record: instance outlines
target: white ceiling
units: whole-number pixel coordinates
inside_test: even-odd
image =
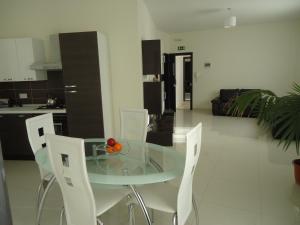
[[[237,16],[237,25],[248,24],[254,24],[290,20],[300,18],[300,0],[145,0],[147,6],[157,26],[162,30],[168,32],[181,32],[205,29],[223,27],[224,20],[229,14],[226,8],[231,8],[231,14]]]

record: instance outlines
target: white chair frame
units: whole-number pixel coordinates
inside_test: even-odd
[[[62,223],[62,217],[65,213],[67,221],[67,224],[78,225],[86,224],[93,225],[99,225],[103,224],[98,217],[119,202],[131,192],[128,188],[111,189],[108,187],[94,187],[90,185],[86,165],[84,140],[79,138],[74,138],[55,135],[51,134],[47,134],[46,137],[49,159],[54,173],[62,193],[64,202],[64,209],[61,213],[61,225]]]
[[[37,151],[41,149],[46,147],[45,134],[55,134],[54,124],[53,119],[53,115],[54,114],[50,113],[45,114],[30,118],[25,121],[26,125],[27,133],[29,141],[33,154],[35,155]],[[36,223],[39,224],[40,219],[43,206],[44,199],[52,184],[54,180],[54,175],[44,170],[39,166],[38,166],[40,173],[41,181],[38,188],[37,195],[37,203],[36,209],[37,207]],[[42,196],[42,192],[45,194]]]
[[[196,168],[200,153],[201,149],[202,124],[200,123],[186,134],[186,155],[184,171],[178,190],[177,197],[176,210],[175,208],[172,221],[173,225],[184,225],[193,208],[195,213],[196,223],[198,225],[199,223],[198,209],[197,205],[196,200],[193,195],[192,189],[194,172]],[[156,201],[150,196],[155,196],[154,189],[151,189],[151,185],[149,186],[145,186],[139,189],[140,193],[144,200],[146,207],[151,208],[151,201]],[[136,204],[132,202],[129,205],[130,220],[131,218],[130,224],[134,224],[134,209],[133,204]],[[161,183],[159,187],[167,188],[168,183]],[[152,223],[153,221],[153,215],[152,217]]]
[[[121,133],[121,139],[137,140],[146,142],[147,131],[147,128],[149,123],[149,119],[148,110],[146,109],[123,109],[121,110],[120,111]],[[137,123],[137,119],[138,120],[140,119],[139,123]],[[137,128],[136,125],[141,125]],[[130,128],[129,125],[133,125]]]

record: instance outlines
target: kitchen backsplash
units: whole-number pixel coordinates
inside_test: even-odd
[[[62,71],[47,71],[48,80],[42,81],[35,81],[13,82],[0,82],[0,98],[6,98],[19,99],[19,93],[26,93],[28,97],[27,99],[22,99],[22,104],[47,104],[47,97],[56,97],[63,100],[65,99],[64,94],[64,89]]]

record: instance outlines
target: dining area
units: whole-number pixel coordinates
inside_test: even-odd
[[[149,121],[148,111],[144,109],[122,109],[120,113],[120,137],[114,139],[122,148],[118,151],[109,151],[109,145],[108,138],[81,138],[56,135],[53,126],[53,115],[49,113],[27,119],[26,126],[28,137],[40,174],[40,184],[36,188],[35,225],[41,225],[45,222],[43,218],[46,216],[44,210],[48,195],[54,185],[58,185],[63,199],[63,206],[60,210],[59,224],[77,225],[86,224],[103,224],[101,217],[112,208],[117,205],[128,209],[128,215],[122,219],[122,224],[135,225],[135,216],[137,209],[142,212],[144,223],[149,225],[155,223],[155,211],[165,212],[170,217],[169,224],[184,225],[193,212],[195,224],[199,223],[197,203],[193,195],[193,177],[200,153],[201,147],[201,135],[202,127],[201,122],[187,133],[185,139],[185,154],[172,148],[146,142],[146,138]]]

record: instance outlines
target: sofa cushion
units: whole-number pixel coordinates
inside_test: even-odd
[[[239,89],[221,89],[220,92],[220,98],[222,102],[227,102],[238,96],[239,92]]]
[[[240,95],[248,91],[257,90],[259,89],[240,89],[239,91],[239,95]]]

